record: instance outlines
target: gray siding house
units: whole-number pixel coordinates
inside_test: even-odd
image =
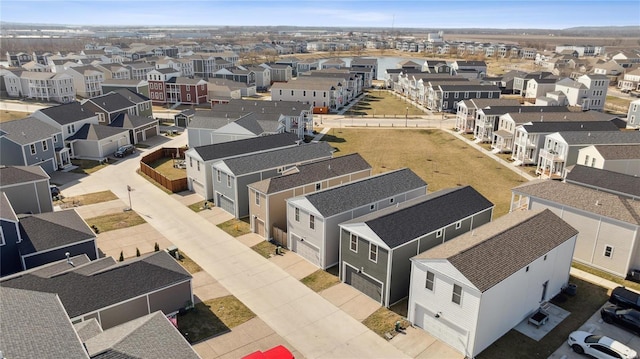
[[[470,186],[442,190],[386,208],[340,224],[340,280],[354,287],[387,307],[407,297],[409,293],[411,265],[410,258],[491,221],[494,205]]]
[[[49,180],[50,178],[42,168],[38,166],[0,166],[0,191],[4,192],[9,201],[14,212],[18,214],[27,213],[41,213],[53,211],[53,205],[51,193],[49,186],[50,184]]]
[[[48,173],[54,173],[58,168],[58,164],[56,158],[56,149],[63,147],[62,134],[60,130],[36,118],[30,117],[6,122],[0,124],[0,164],[4,165],[27,166],[40,166]]]
[[[324,159],[332,158],[333,148],[325,142],[302,144],[298,146],[221,160],[213,164],[213,192],[217,206],[232,214],[237,218],[242,218],[249,215],[249,204],[248,185],[255,182],[280,175],[281,173],[298,165]]]
[[[385,173],[333,188],[303,196],[287,199],[287,225],[288,243],[287,247],[318,267],[326,269],[339,263],[340,233],[339,224],[357,217],[425,195],[427,190],[427,184],[411,170],[406,168]]]

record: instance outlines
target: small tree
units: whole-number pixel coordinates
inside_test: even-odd
[[[121,262],[124,261],[123,251],[121,251],[119,258],[120,263]]]
[[[160,250],[159,245],[157,242],[154,244],[154,251],[157,252]]]
[[[137,247],[136,249],[136,257],[140,257],[141,254],[139,249]]]

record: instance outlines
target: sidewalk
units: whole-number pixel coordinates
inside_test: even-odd
[[[573,267],[571,267],[570,272],[571,275],[578,278],[597,285],[606,288],[610,290],[617,287],[621,286],[620,284],[607,280],[592,274]]]

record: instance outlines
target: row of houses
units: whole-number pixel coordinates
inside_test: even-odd
[[[118,147],[128,144],[137,144],[159,134],[158,122],[152,118],[151,100],[142,95],[128,90],[118,90],[89,99],[82,102],[72,102],[38,110],[26,118],[3,122],[0,126],[0,165],[40,166],[48,173],[63,169],[72,167],[71,159],[78,158],[103,160],[114,153]]]

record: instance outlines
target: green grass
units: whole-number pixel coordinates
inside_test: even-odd
[[[86,219],[87,224],[90,226],[96,226],[100,232],[105,232],[118,229],[126,228],[146,223],[146,221],[134,211],[125,211],[125,212],[106,215]]]
[[[640,283],[635,282],[631,281],[625,279],[603,271],[596,269],[574,261],[572,262],[572,266],[577,269],[590,273],[604,279],[608,280],[626,287],[640,291]]]
[[[195,343],[213,336],[225,333],[231,329],[257,316],[233,295],[209,300],[195,305],[193,309],[184,314],[178,315],[178,326],[179,330],[187,339],[191,343]]]
[[[301,279],[301,282],[311,289],[317,292],[324,290],[333,286],[339,283],[340,281],[338,277],[323,270],[317,270],[317,271]]]
[[[569,334],[576,330],[602,306],[608,300],[607,289],[581,280],[571,276],[570,282],[577,284],[577,295],[573,297],[564,297],[567,301],[550,301],[556,305],[572,313],[560,323],[550,332],[543,337],[540,341],[536,341],[512,329],[477,356],[478,359],[511,358],[532,359],[547,358],[561,346],[564,345]]]
[[[508,213],[511,200],[511,189],[527,181],[526,179],[450,134],[439,130],[413,130],[409,133],[405,130],[391,129],[387,130],[365,129],[336,129],[335,134],[322,138],[338,149],[335,156],[358,152],[372,167],[375,174],[406,167],[411,169],[427,183],[429,192],[462,185],[470,185],[495,204],[494,219]]]
[[[248,219],[246,220],[231,219],[231,220],[218,224],[217,226],[229,234],[234,237],[238,237],[245,234],[251,233],[249,224]]]
[[[364,98],[350,108],[345,114],[347,116],[362,116],[391,117],[404,117],[408,115],[409,118],[417,116],[421,116],[425,114],[423,111],[395,95],[391,91],[383,90],[371,90],[366,93]]]
[[[80,159],[74,159],[70,161],[74,165],[79,167],[74,169],[71,172],[83,174],[90,174],[95,172],[107,166],[112,163],[114,163],[118,160],[108,159],[104,162],[92,160]]]

